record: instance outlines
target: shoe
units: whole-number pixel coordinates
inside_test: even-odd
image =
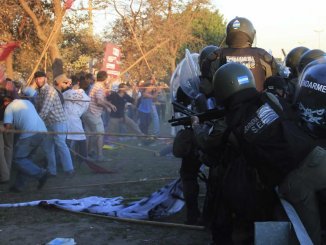
[[[65,176],[67,176],[71,177],[75,176],[76,172],[73,170],[68,171],[64,172]]]
[[[11,186],[9,189],[10,192],[17,193],[21,193],[22,191],[22,190],[14,186]]]
[[[48,174],[49,176],[48,172],[45,172],[42,177],[38,180],[39,184],[38,182],[37,188],[38,190],[42,189],[46,182],[48,178]]]
[[[89,154],[88,152],[88,157],[93,159],[94,158],[96,157],[96,153],[94,152],[90,152]]]

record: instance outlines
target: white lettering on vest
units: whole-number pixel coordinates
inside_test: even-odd
[[[307,81],[309,80],[305,80],[302,82],[302,86],[305,87],[318,91],[324,93],[326,93],[326,85],[321,84],[313,82]]]
[[[226,56],[226,61],[227,63],[234,62],[239,63],[244,65],[249,69],[254,69],[256,67],[255,60],[253,56]]]

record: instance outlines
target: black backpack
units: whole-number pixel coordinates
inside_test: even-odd
[[[287,103],[274,95],[269,93],[262,93],[260,98],[262,105],[256,112],[256,116],[249,119],[236,128],[235,132],[243,141],[243,150],[247,159],[258,171],[263,182],[270,186],[274,186],[280,183],[289,172],[298,167],[298,166],[315,146],[314,139],[299,126],[299,119],[296,114]],[[259,123],[254,120],[258,118],[267,123],[259,125]],[[262,130],[256,128],[260,126]],[[258,110],[261,115],[258,116]]]

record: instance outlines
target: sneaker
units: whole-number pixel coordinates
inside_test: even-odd
[[[75,176],[76,172],[73,170],[68,171],[64,172],[65,176],[70,176],[71,177]]]
[[[38,182],[37,188],[38,190],[42,189],[46,182],[48,178],[48,172],[46,171],[43,175],[38,181],[39,183]]]

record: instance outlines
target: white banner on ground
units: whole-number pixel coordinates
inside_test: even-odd
[[[184,205],[181,180],[177,179],[152,194],[148,197],[142,199],[128,204],[123,204],[124,198],[122,197],[106,198],[95,196],[88,197],[80,199],[66,200],[55,199],[47,200],[41,200],[28,202],[5,204],[0,204],[0,208],[36,206],[42,201],[44,201],[48,204],[51,204],[63,209],[76,212],[84,212],[123,218],[138,219],[144,220],[168,216],[178,212],[182,209]]]

